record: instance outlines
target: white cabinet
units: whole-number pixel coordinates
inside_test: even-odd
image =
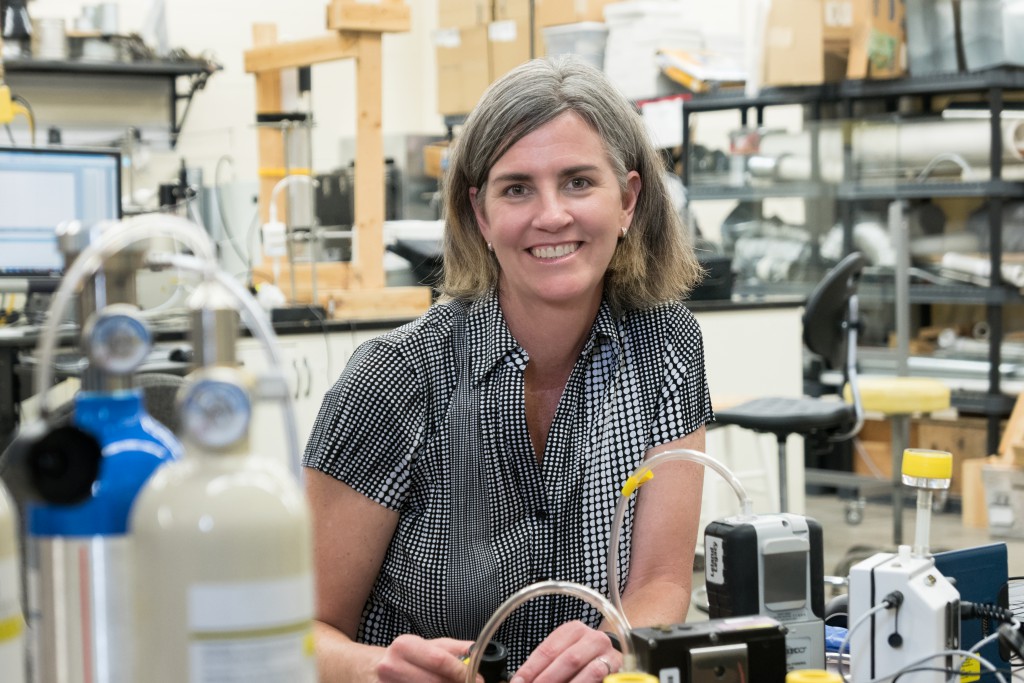
[[[388,331],[382,328],[350,331],[312,332],[308,334],[284,335],[277,338],[282,366],[278,369],[285,380],[294,408],[299,453],[303,451],[318,414],[324,395],[332,386],[359,343]],[[289,452],[282,405],[278,400],[257,401],[254,411],[252,441],[254,450],[268,455],[284,463],[288,462]],[[237,350],[238,359],[247,370],[257,375],[266,374],[270,367],[263,345],[256,339],[247,338],[239,340]]]

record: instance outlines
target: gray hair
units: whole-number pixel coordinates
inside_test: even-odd
[[[662,178],[664,163],[649,139],[643,121],[631,104],[618,92],[601,71],[572,56],[527,61],[491,85],[469,117],[450,150],[448,167],[443,182],[445,216],[443,296],[476,299],[490,291],[498,282],[499,266],[480,233],[469,195],[474,186],[482,196],[491,167],[520,139],[566,112],[575,112],[600,136],[623,193],[629,171],[638,171],[642,185],[628,236],[620,241],[605,276],[605,295],[617,314],[683,298],[699,280],[702,273]]]

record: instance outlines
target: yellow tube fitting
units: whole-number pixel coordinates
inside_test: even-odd
[[[785,679],[785,683],[842,683],[843,679],[838,673],[831,672],[823,670],[796,670],[788,673]]]
[[[902,471],[903,476],[919,479],[952,479],[953,462],[952,454],[945,451],[922,449],[906,449],[903,454]]]
[[[621,672],[610,674],[603,679],[603,683],[659,683],[659,679],[653,675],[637,672]]]

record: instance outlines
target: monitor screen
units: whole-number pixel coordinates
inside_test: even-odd
[[[120,153],[114,150],[28,147],[0,147],[0,276],[42,276],[62,273],[64,259],[57,245],[55,229],[62,222],[78,220],[87,225],[103,220],[121,218],[120,181]]]

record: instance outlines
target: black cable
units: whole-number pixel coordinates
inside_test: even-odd
[[[960,602],[960,613],[961,619],[996,619],[1002,622],[1011,622],[1016,618],[1013,612],[998,605],[984,603],[966,602]]]
[[[11,144],[13,146],[18,146],[13,134],[12,130],[9,124],[4,124],[4,126]]]

